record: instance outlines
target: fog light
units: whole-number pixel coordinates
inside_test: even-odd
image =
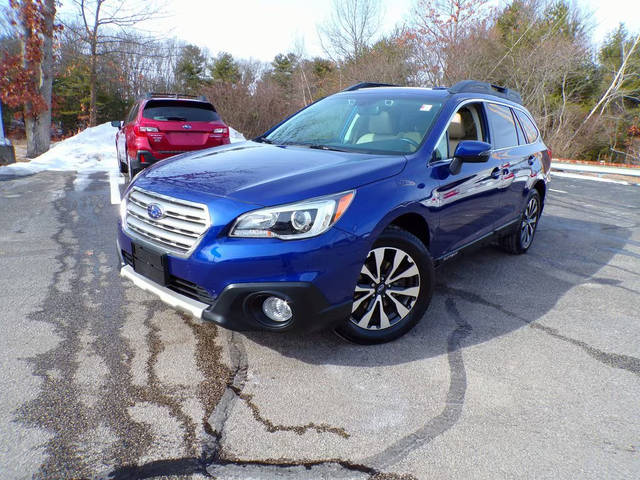
[[[292,310],[286,301],[280,298],[273,296],[269,297],[263,302],[262,309],[265,315],[270,319],[276,322],[286,322],[292,318]]]

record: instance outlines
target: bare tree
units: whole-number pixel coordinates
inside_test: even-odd
[[[323,50],[334,61],[358,59],[366,49],[377,36],[381,23],[382,12],[379,0],[334,0],[332,13],[328,21],[323,25],[318,27],[318,32]]]
[[[162,12],[162,7],[147,1],[139,3],[125,0],[73,0],[78,14],[81,19],[79,26],[73,23],[65,24],[88,49],[90,60],[89,66],[90,84],[89,125],[95,126],[97,118],[96,100],[97,96],[97,73],[98,57],[116,51],[122,44],[122,38],[126,35],[127,31],[140,23],[160,16]]]
[[[476,45],[479,38],[484,39],[490,26],[490,20],[493,13],[488,0],[417,0],[412,10],[409,38],[413,41],[415,60],[423,83],[431,85],[440,85],[444,83],[453,83],[459,79],[466,78],[472,67],[467,61],[479,59],[466,54],[470,46]]]

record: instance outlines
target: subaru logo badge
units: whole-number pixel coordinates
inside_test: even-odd
[[[183,124],[182,127],[184,129],[191,129],[192,127],[191,125],[187,124]]]
[[[158,220],[164,217],[164,213],[160,205],[153,203],[152,203],[147,206],[147,213],[150,218],[156,220]]]

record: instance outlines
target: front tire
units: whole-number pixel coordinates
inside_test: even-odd
[[[540,194],[533,188],[528,195],[524,210],[523,210],[518,228],[513,231],[510,235],[503,237],[500,241],[502,248],[509,253],[516,254],[525,254],[532,244],[541,212],[542,206]]]
[[[418,238],[406,231],[395,227],[391,227],[386,229],[376,241],[364,262],[360,275],[356,284],[351,316],[345,323],[336,329],[337,333],[348,341],[361,344],[378,344],[395,340],[409,331],[420,321],[429,305],[433,293],[434,279],[434,271],[433,262],[427,249]]]

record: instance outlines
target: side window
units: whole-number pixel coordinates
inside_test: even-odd
[[[484,141],[485,136],[483,129],[483,125],[478,104],[467,104],[460,108],[453,116],[447,129],[448,138],[449,156],[453,156],[456,148],[461,141],[468,140]]]
[[[515,121],[510,108],[504,106],[491,103],[487,103],[487,115],[491,131],[491,135],[493,147],[499,149],[518,145],[518,140],[516,130]]]
[[[523,129],[528,143],[532,143],[535,142],[538,136],[538,131],[535,125],[531,119],[525,114],[519,110],[515,110],[518,119]]]

